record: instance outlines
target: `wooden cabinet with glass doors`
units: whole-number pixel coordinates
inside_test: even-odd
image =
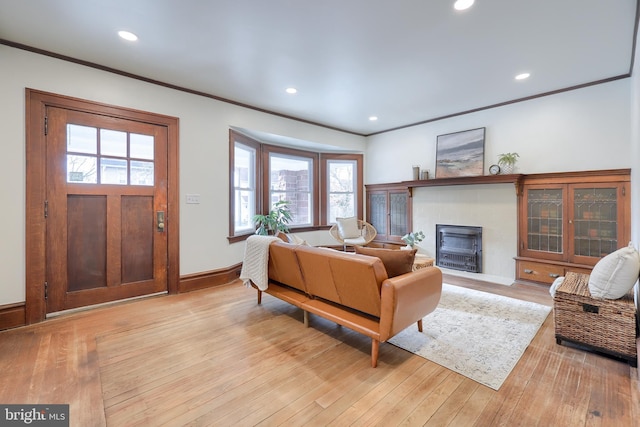
[[[366,185],[367,215],[367,222],[374,226],[377,232],[375,240],[368,245],[371,246],[393,248],[398,248],[405,245],[400,238],[411,230],[411,199],[409,189],[407,186],[396,184]]]
[[[569,271],[588,273],[600,258],[628,244],[630,237],[630,170],[597,171],[531,175],[525,177],[519,203],[519,248],[516,260],[516,278],[549,284]]]

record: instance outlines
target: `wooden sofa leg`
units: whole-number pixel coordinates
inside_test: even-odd
[[[417,324],[419,332],[423,332],[423,326],[422,319],[421,319],[417,321]]]
[[[304,325],[305,327],[309,327],[309,314],[308,312],[303,310],[303,319]]]
[[[376,368],[378,359],[379,349],[380,342],[374,339],[372,339],[371,356],[371,358],[372,368]]]
[[[256,291],[258,292],[258,296],[257,301],[258,299],[258,305],[260,305],[262,300],[262,291],[260,290]]]

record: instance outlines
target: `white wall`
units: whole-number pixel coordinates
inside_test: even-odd
[[[505,231],[517,230],[517,198],[514,184],[498,184],[494,185],[473,185],[457,187],[453,190],[447,187],[428,187],[414,189],[413,212],[413,230],[423,230],[426,238],[417,246],[420,253],[436,258],[436,243],[435,234],[436,224],[444,224],[482,227],[482,240],[483,257],[482,274],[477,278],[510,285],[513,281],[515,270],[514,256],[517,251],[517,237],[515,233]],[[460,273],[448,271],[455,274]]]
[[[631,123],[631,151],[630,158],[634,166],[640,164],[640,74],[633,72],[631,79],[631,105],[630,109]],[[636,173],[632,173],[631,180],[632,206],[631,205],[632,217],[632,240],[636,248],[640,248],[640,219],[635,219],[638,217],[637,212],[640,212],[640,176]],[[636,300],[636,306],[640,311],[640,285],[636,284],[635,288]],[[635,58],[640,58],[640,43],[636,43]],[[638,35],[636,42],[640,42],[640,35]],[[640,326],[640,317],[637,322]]]
[[[3,166],[0,170],[0,197],[3,207],[0,211],[0,260],[0,305],[25,301],[25,87],[126,107],[180,117],[180,254],[181,260],[180,275],[223,268],[241,261],[244,244],[229,245],[227,241],[228,183],[228,128],[234,126],[365,152],[365,183],[392,182],[411,179],[411,165],[417,164],[434,172],[436,135],[486,126],[485,165],[494,164],[498,153],[513,151],[520,152],[519,171],[524,173],[633,167],[640,158],[636,135],[632,151],[630,108],[631,79],[627,79],[365,138],[334,131],[149,84],[74,64],[0,45],[0,127],[2,131]],[[498,206],[501,213],[513,208],[511,186],[499,185],[490,189],[474,186],[468,188],[422,189],[415,192],[414,209],[416,227],[430,227],[433,200],[447,201],[452,206],[450,212],[490,212]],[[498,237],[493,225],[478,224],[492,229],[485,243],[501,253],[498,264],[486,253],[485,272],[499,276],[508,274],[500,264],[506,262],[510,272],[515,249],[516,225],[509,213],[510,222],[503,218],[504,233]],[[327,243],[326,233],[305,233],[301,236],[313,244]],[[183,196],[188,193],[201,194],[201,205],[186,205]],[[638,82],[634,78],[634,103],[638,103]],[[633,128],[637,135],[639,127],[636,110]],[[634,177],[634,193],[638,194],[640,185]],[[426,243],[420,251],[431,251]]]
[[[0,199],[3,207],[0,211],[0,257],[2,264],[0,271],[0,305],[25,301],[25,87],[115,105],[179,117],[180,121],[180,275],[224,268],[242,261],[244,243],[228,245],[228,132],[230,125],[363,152],[365,148],[364,138],[267,114],[202,97],[188,94],[86,67],[0,45],[0,60],[2,75],[0,82],[0,128],[2,132],[3,166],[0,170]],[[200,205],[185,204],[186,193],[201,194]],[[316,244],[312,233],[305,233],[304,238]],[[318,232],[318,239],[322,240],[322,233]]]
[[[485,146],[485,173],[491,164],[497,163],[498,154],[517,151],[520,155],[516,173],[535,173],[603,169],[631,167],[630,148],[630,78],[612,82],[447,119],[368,137],[367,145],[367,174],[365,180],[368,184],[409,180],[412,175],[411,165],[417,164],[431,171],[431,177],[435,171],[436,139],[439,135],[482,127],[486,127]]]
[[[630,78],[434,122],[373,136],[368,138],[366,156],[367,171],[365,182],[370,183],[394,182],[412,179],[412,165],[419,165],[435,174],[436,139],[438,135],[482,127],[486,127],[485,148],[485,174],[490,164],[497,163],[497,155],[506,152],[518,152],[521,156],[515,172],[529,174],[533,173],[628,168],[636,165],[638,154],[632,157],[630,106]],[[489,233],[483,240],[485,260],[483,270],[486,274],[501,277],[508,281],[515,277],[515,265],[513,259],[517,254],[516,194],[513,186],[502,184],[421,188],[414,191],[413,210],[414,230],[423,230],[428,236],[420,247],[420,252],[435,255],[435,223],[483,226]]]

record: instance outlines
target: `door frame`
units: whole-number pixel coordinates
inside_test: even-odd
[[[166,226],[168,250],[167,290],[171,294],[178,293],[179,275],[179,127],[179,118],[90,101],[26,88],[26,212],[26,230],[25,241],[26,259],[25,272],[26,300],[25,304],[27,325],[43,321],[46,316],[45,283],[46,279],[46,225],[45,212],[46,190],[46,111],[47,107],[55,107],[143,122],[167,127],[167,153],[168,157]]]

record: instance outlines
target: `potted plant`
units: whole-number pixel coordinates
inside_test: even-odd
[[[415,245],[423,240],[424,240],[425,236],[423,232],[419,231],[415,232],[411,232],[405,235],[400,239],[407,244],[406,250],[407,249],[413,249]]]
[[[505,174],[509,174],[513,173],[514,168],[517,161],[519,157],[519,154],[515,152],[511,153],[503,153],[498,156],[498,164],[501,168],[501,171],[505,173]]]
[[[266,215],[260,214],[254,215],[253,220],[257,227],[255,234],[262,235],[268,235],[270,234],[277,235],[280,231],[285,233],[289,231],[287,224],[292,220],[291,212],[289,206],[289,201],[281,200],[274,204],[271,210]]]

